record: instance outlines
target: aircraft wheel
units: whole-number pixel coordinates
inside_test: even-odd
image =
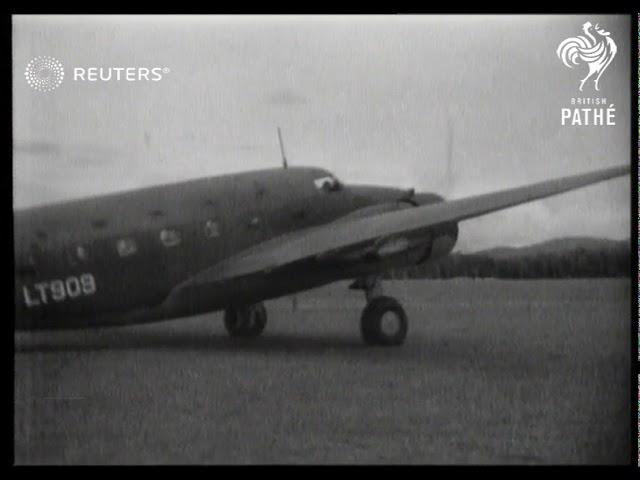
[[[224,324],[226,329],[230,336],[248,338],[259,336],[265,328],[267,321],[267,315],[265,307],[261,302],[254,305],[225,309],[224,320]]]
[[[363,311],[361,319],[361,332],[364,342],[371,345],[379,345],[388,346],[399,345],[403,343],[406,337],[408,329],[408,323],[406,314],[400,303],[392,297],[381,296],[373,299],[369,302]]]

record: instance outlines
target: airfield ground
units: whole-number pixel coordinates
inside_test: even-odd
[[[411,321],[407,343],[399,348],[366,348],[359,339],[359,315],[364,302],[361,292],[348,291],[344,282],[297,296],[297,311],[293,312],[291,297],[267,303],[270,321],[263,337],[246,342],[227,339],[219,314],[151,325],[89,331],[17,333],[15,361],[15,459],[17,464],[130,463],[465,463],[628,463],[630,456],[629,366],[630,362],[630,280],[513,281],[456,279],[447,281],[387,281],[384,288],[403,302]]]

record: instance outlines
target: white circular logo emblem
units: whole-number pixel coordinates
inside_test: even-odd
[[[27,82],[33,89],[44,92],[48,92],[53,90],[60,86],[64,78],[64,69],[61,63],[55,58],[48,56],[39,56],[32,59],[27,66],[25,70],[25,77]]]

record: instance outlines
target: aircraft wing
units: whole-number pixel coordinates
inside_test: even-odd
[[[176,288],[200,285],[227,280],[253,274],[267,273],[299,261],[314,259],[320,261],[360,248],[378,239],[392,238],[396,235],[414,233],[442,223],[461,221],[579,188],[630,173],[630,166],[619,166],[583,174],[550,180],[515,188],[427,205],[387,212],[365,217],[338,220],[327,224],[298,231],[264,242],[224,261],[198,274]]]

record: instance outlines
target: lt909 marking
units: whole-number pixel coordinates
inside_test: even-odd
[[[95,294],[97,290],[95,278],[90,272],[79,276],[70,276],[64,280],[58,279],[36,283],[32,286],[23,286],[23,292],[25,305],[30,308],[51,302],[59,302],[84,296],[89,296]]]

